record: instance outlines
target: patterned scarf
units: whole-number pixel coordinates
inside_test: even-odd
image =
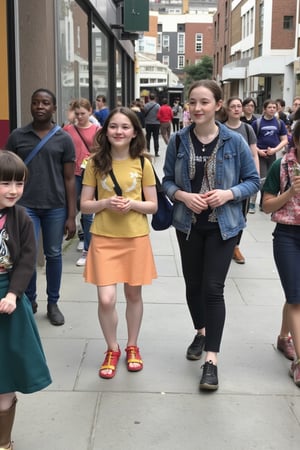
[[[296,156],[296,152],[293,147],[289,152],[284,155],[281,161],[280,170],[280,193],[284,192],[291,186],[294,176],[298,173],[299,169],[299,165]],[[295,195],[284,205],[280,209],[276,211],[272,214],[272,221],[284,224],[300,225],[300,195]]]
[[[211,190],[215,189],[216,162],[217,151],[219,147],[220,139],[218,139],[212,153],[209,158],[205,163],[204,168],[204,174],[200,191],[199,193],[205,193]],[[189,135],[189,147],[190,151],[189,172],[189,176],[190,180],[194,179],[196,171],[195,155],[195,151],[190,134]],[[216,209],[213,209],[208,218],[209,222],[217,222]],[[195,223],[195,217],[193,214],[193,223]]]

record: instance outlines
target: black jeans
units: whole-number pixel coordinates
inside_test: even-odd
[[[179,131],[180,127],[180,121],[179,117],[177,117],[179,118],[175,117],[172,119],[173,131],[174,132]]]
[[[160,124],[146,124],[145,127],[146,131],[146,135],[147,147],[148,151],[150,151],[150,145],[151,135],[153,136],[154,146],[154,150],[156,155],[158,154],[159,150],[159,138]]]
[[[200,230],[192,227],[188,241],[186,234],[177,230],[176,233],[181,255],[182,269],[186,287],[186,297],[188,306],[195,329],[206,328],[206,338],[205,351],[219,352],[225,320],[225,314],[224,289],[225,281],[232,258],[234,248],[238,237],[236,236],[227,240],[223,240],[220,233],[219,228],[207,230]]]

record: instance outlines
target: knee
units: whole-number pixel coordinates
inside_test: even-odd
[[[114,296],[102,296],[98,298],[99,306],[99,308],[103,311],[108,311],[114,308],[116,303],[116,300]]]
[[[139,292],[134,293],[134,292],[124,294],[126,295],[126,299],[127,303],[134,304],[136,304],[142,301],[141,293]]]

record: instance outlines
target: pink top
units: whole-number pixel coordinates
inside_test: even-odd
[[[84,160],[88,158],[93,150],[94,143],[94,139],[97,131],[101,128],[99,125],[93,124],[91,123],[89,127],[83,128],[77,127],[77,131],[73,124],[69,124],[64,127],[64,130],[70,134],[74,144],[75,148],[76,156],[75,171],[75,175],[82,175],[82,164]]]

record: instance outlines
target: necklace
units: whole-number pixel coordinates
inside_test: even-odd
[[[206,150],[206,146],[208,146],[216,139],[219,134],[219,129],[218,127],[216,131],[212,136],[211,134],[208,138],[204,139],[208,141],[204,143],[203,142],[200,138],[197,134],[194,128],[194,130],[193,130],[195,135],[197,138],[202,147],[201,150],[204,153]]]

